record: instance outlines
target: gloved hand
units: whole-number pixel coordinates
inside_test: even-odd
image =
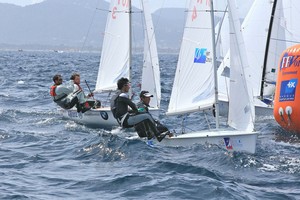
[[[140,113],[145,112],[145,109],[143,108],[138,108],[138,112]]]
[[[88,93],[88,97],[93,97],[94,95],[94,93],[90,93],[89,95]]]

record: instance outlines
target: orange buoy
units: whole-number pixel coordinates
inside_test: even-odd
[[[298,86],[298,81],[300,78],[300,44],[288,48],[282,53],[279,64],[276,84],[276,88],[274,100],[274,107],[273,114],[276,120],[280,126],[289,131],[296,132],[294,133],[300,134],[300,86]]]

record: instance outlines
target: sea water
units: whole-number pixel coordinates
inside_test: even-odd
[[[76,53],[32,52],[0,52],[0,199],[173,199],[300,199],[300,146],[299,138],[286,133],[278,126],[272,117],[262,117],[257,120],[255,126],[258,132],[257,153],[252,155],[244,153],[229,153],[215,146],[203,146],[199,145],[175,148],[146,145],[144,141],[136,139],[128,139],[129,132],[118,129],[111,131],[99,129],[94,129],[63,119],[49,95],[49,88],[52,84],[52,77],[57,73],[62,74],[64,81],[68,81],[72,72],[79,72],[81,76],[82,86],[88,94],[84,79],[90,84],[90,88],[94,89],[98,69],[100,53]],[[183,122],[188,127],[187,131],[207,128],[205,117],[201,114],[193,114],[189,116],[168,117],[164,115],[169,100],[176,67],[177,55],[159,55],[160,60],[162,87],[162,112],[159,118],[170,129],[180,134]],[[142,63],[142,55],[134,55],[133,66],[133,77],[132,86],[136,95],[134,101],[138,101],[138,95]],[[226,119],[221,119],[222,123],[226,124]],[[214,122],[211,116],[208,121]]]

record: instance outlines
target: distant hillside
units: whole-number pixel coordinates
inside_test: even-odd
[[[0,49],[39,49],[43,50],[48,49],[68,50],[72,49],[77,50],[101,50],[103,35],[106,21],[107,11],[109,4],[103,0],[47,0],[41,3],[23,7],[0,3]],[[184,9],[168,8],[157,10],[153,15],[153,19],[158,43],[158,49],[163,50],[177,51],[180,45],[184,23],[185,14]],[[133,13],[133,33],[134,47],[138,49],[142,47],[143,41],[143,24],[140,12]]]

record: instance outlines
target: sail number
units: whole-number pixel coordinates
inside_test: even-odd
[[[117,6],[120,6],[124,8],[128,8],[129,6],[129,4],[130,0],[118,0],[118,1],[117,5],[112,8],[112,19],[116,19],[116,14],[118,10]]]
[[[198,16],[197,13],[197,7],[195,6],[194,5],[193,9],[191,17],[192,17],[192,21],[194,21],[197,17]],[[206,6],[210,6],[210,0],[206,0]],[[202,4],[203,2],[203,0],[197,0],[197,2],[195,3]]]
[[[196,6],[194,6],[192,14],[192,21],[194,21],[197,17],[197,11]]]

